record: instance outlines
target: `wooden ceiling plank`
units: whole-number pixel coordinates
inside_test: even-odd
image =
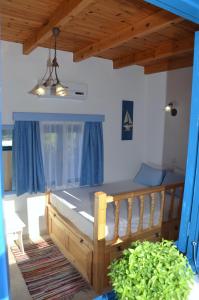
[[[134,65],[144,64],[161,59],[185,53],[188,53],[193,51],[194,43],[194,39],[192,38],[188,38],[180,41],[169,41],[163,42],[157,47],[153,50],[148,50],[140,52],[134,53],[131,55],[120,57],[119,58],[114,60],[113,63],[113,68],[116,69],[122,68],[127,66]]]
[[[176,27],[178,27],[190,32],[194,33],[195,31],[199,30],[199,25],[190,21],[186,20],[185,20],[179,24],[176,25]]]
[[[64,0],[59,6],[49,19],[47,24],[43,26],[26,40],[23,45],[23,52],[24,54],[28,54],[37,47],[38,44],[40,44],[50,37],[52,33],[52,28],[54,27],[61,26],[65,25],[77,15],[84,9],[94,1],[92,0],[67,0],[69,1]]]
[[[144,18],[160,10],[160,9],[147,3],[142,1],[143,0],[133,0],[128,1],[120,0],[101,0],[96,2],[95,7],[100,15],[101,16],[105,16],[107,20],[108,19],[112,19],[115,20],[119,18],[123,19],[129,23],[129,25],[133,25],[135,23],[130,21],[134,19],[134,17],[138,16],[138,18]]]
[[[159,32],[162,35],[168,38],[169,39],[174,40],[178,40],[185,39],[185,38],[190,36],[194,36],[194,32],[193,31],[191,32],[187,30],[182,27],[179,26],[177,26],[181,24],[177,24],[174,26],[172,26],[164,29]]]
[[[161,72],[166,71],[178,69],[187,67],[191,67],[193,64],[193,56],[188,56],[186,57],[185,57],[165,59],[161,61],[151,64],[145,66],[144,68],[144,72],[145,74],[149,74]]]
[[[0,3],[1,3],[0,8],[0,15],[3,16],[7,16],[24,19],[35,22],[39,22],[40,26],[44,24],[48,18],[63,0],[56,0],[56,3],[52,1],[46,0],[41,1],[39,0],[25,0],[27,1],[21,0],[16,0],[12,1],[6,0],[1,0]]]
[[[162,29],[172,24],[176,24],[182,21],[182,19],[165,11],[161,11],[149,16],[138,22],[133,26],[129,26],[129,27],[120,31],[114,35],[110,37],[103,39],[96,43],[90,45],[74,53],[74,61],[77,62],[83,60],[92,56],[95,56],[110,48],[116,47],[134,38],[138,38],[143,37],[158,30]]]
[[[8,13],[2,12],[0,10],[0,16],[1,20],[2,18],[6,19],[5,18],[11,21],[18,21],[20,23],[26,23],[34,27],[38,27],[42,25],[42,23],[38,21],[32,20],[28,18],[27,19],[21,16],[16,16]]]

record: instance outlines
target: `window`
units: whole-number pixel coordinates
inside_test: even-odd
[[[4,179],[4,191],[12,191],[12,143],[13,127],[11,126],[4,126],[3,124],[2,131],[2,143],[3,157],[3,161]]]
[[[81,158],[82,148],[83,126],[83,122],[40,122],[41,135],[41,139],[43,158],[45,177],[47,189],[53,189],[62,188],[70,186],[78,186],[80,181],[80,176]]]
[[[12,140],[13,130],[12,126],[6,127],[3,126],[2,131],[2,143],[3,151],[13,150],[12,149]]]

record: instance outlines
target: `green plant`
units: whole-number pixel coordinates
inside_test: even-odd
[[[120,300],[187,300],[193,281],[194,274],[189,265],[186,257],[181,254],[173,244],[171,241],[164,240],[161,242],[153,243],[148,241],[132,243],[131,247],[123,252],[123,256],[121,259],[113,261],[110,266],[110,271],[109,276],[110,276],[113,288]]]

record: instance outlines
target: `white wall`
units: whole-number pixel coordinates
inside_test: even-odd
[[[165,120],[164,139],[163,163],[168,164],[179,167],[180,169],[185,170],[186,165],[187,149],[189,128],[190,106],[191,98],[192,76],[192,68],[184,68],[184,69],[168,72],[167,77],[166,103],[172,102],[176,105],[178,112],[177,117],[172,117],[169,113],[165,114],[166,118]]]
[[[191,100],[192,78],[192,68],[185,68],[172,71],[159,73],[146,76],[147,110],[147,133],[146,138],[147,142],[146,149],[146,161],[149,162],[171,168],[175,168],[176,167],[182,171],[185,170],[189,127],[189,121]],[[170,113],[164,113],[164,106],[170,102],[173,102],[177,108],[178,112],[176,117],[171,116]]]
[[[28,91],[35,85],[37,81],[43,74],[48,53],[48,49],[39,48],[33,51],[30,55],[26,56],[22,55],[22,45],[8,42],[2,42],[3,68],[3,124],[12,124],[12,112],[43,112],[101,114],[105,114],[105,121],[103,125],[104,131],[104,173],[106,182],[129,179],[134,177],[139,167],[140,163],[144,160],[145,150],[143,143],[145,141],[146,115],[145,79],[142,68],[138,67],[113,70],[111,61],[101,59],[93,58],[80,63],[72,63],[72,54],[60,51],[58,53],[58,61],[60,64],[60,79],[65,80],[88,83],[88,99],[84,101],[57,99],[44,100],[28,94]],[[129,100],[134,100],[134,139],[131,141],[121,141],[121,111],[122,99]],[[27,204],[22,197],[16,200],[16,209],[27,224]]]
[[[25,225],[23,229],[23,235],[28,236],[32,239],[37,239],[41,235],[47,233],[46,221],[45,214],[45,208],[46,200],[44,195],[37,195],[37,196],[25,194],[17,198],[15,195],[8,195],[4,196],[3,206],[4,208],[4,214],[5,220],[8,213],[9,218],[7,219],[12,220],[11,216],[13,212],[16,212]]]
[[[60,76],[62,80],[84,82],[88,84],[88,99],[85,101],[58,99],[51,99],[47,100],[41,99],[27,93],[36,83],[38,78],[44,73],[48,50],[40,48],[33,51],[29,56],[22,55],[22,49],[21,45],[7,42],[3,42],[3,123],[8,124],[12,123],[12,112],[20,111],[43,112],[50,112],[100,114],[105,114],[104,131],[105,174],[105,181],[112,181],[131,178],[134,176],[139,164],[143,159],[144,150],[140,146],[144,139],[145,129],[145,120],[140,118],[145,108],[145,91],[144,86],[145,82],[142,68],[137,67],[133,68],[126,68],[122,70],[113,71],[111,61],[100,59],[90,59],[80,63],[72,63],[72,53],[58,52],[58,60],[60,64]],[[135,124],[133,141],[121,141],[121,100],[135,100],[135,111],[134,116]]]
[[[145,161],[148,162],[159,165],[162,165],[163,155],[164,141],[164,137],[165,115],[164,108],[166,101],[167,74],[166,72],[162,72],[164,73],[159,73],[146,76],[146,101],[147,99],[146,108],[147,112],[146,119],[147,117],[146,138],[146,146]]]
[[[104,154],[105,158],[104,167],[105,182],[108,182],[133,178],[139,168],[141,161],[150,162],[158,165],[162,164],[171,165],[175,157],[176,164],[183,165],[185,160],[186,152],[191,84],[191,69],[186,69],[145,76],[141,67],[131,67],[113,71],[111,61],[97,58],[93,58],[79,63],[72,63],[72,54],[58,51],[58,60],[60,64],[60,76],[63,82],[65,80],[88,83],[88,99],[84,101],[57,99],[44,100],[28,94],[29,91],[43,74],[48,53],[47,49],[38,48],[27,56],[22,55],[22,47],[18,44],[7,42],[2,42],[3,68],[3,124],[12,124],[12,112],[43,112],[101,114],[105,114],[104,131]],[[18,198],[12,196],[7,199],[15,202],[15,208],[26,225],[25,233],[31,232],[33,223],[36,229],[45,230],[45,223],[44,219],[45,205],[44,198],[25,195]],[[134,100],[134,139],[130,141],[121,141],[121,99]],[[177,118],[172,118],[165,114],[164,109],[165,103],[172,101],[178,102],[179,112]]]

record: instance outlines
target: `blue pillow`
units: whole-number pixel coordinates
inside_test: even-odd
[[[166,174],[163,180],[162,185],[166,185],[182,182],[184,182],[185,178],[186,177],[182,174],[177,173],[170,171],[166,171]]]
[[[149,186],[156,186],[161,185],[162,182],[165,175],[165,170],[159,169],[154,168],[144,163],[143,162],[140,168],[140,169],[134,179],[134,182],[142,185]]]
[[[168,185],[177,183],[184,182],[185,178],[186,177],[182,174],[177,173],[170,171],[166,171],[166,174],[163,180],[162,185]],[[180,190],[181,189],[177,188],[175,194],[176,197],[180,197]],[[170,194],[170,191],[166,192],[169,194]]]

